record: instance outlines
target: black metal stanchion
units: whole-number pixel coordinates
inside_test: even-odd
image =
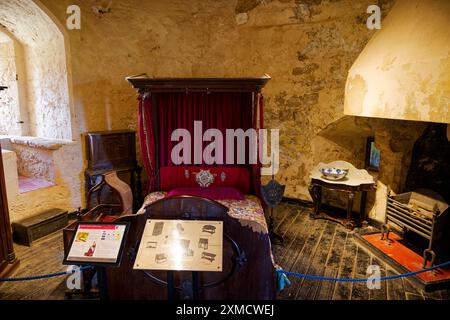
[[[270,209],[269,226],[269,234],[271,241],[275,244],[275,240],[283,244],[284,240],[282,236],[277,234],[275,231],[274,223],[273,210],[282,201],[285,189],[285,186],[278,183],[272,175],[272,180],[266,185],[261,187],[261,192],[263,199],[266,204]]]
[[[174,293],[175,289],[174,284],[174,272],[172,271],[167,271],[167,281],[168,299],[169,301],[175,300],[175,296]]]
[[[197,272],[192,272],[192,284],[193,296],[193,300],[199,300],[199,273]]]
[[[108,291],[106,277],[106,268],[104,267],[97,267],[97,276],[99,288],[100,300],[108,300]]]
[[[273,209],[275,208],[271,208],[271,212],[269,222],[269,236],[272,242],[275,243],[277,241],[282,244],[284,244],[284,237],[275,232],[274,220],[273,213]]]

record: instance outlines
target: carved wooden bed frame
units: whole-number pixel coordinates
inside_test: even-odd
[[[243,221],[232,217],[228,213],[229,209],[218,202],[194,196],[175,196],[161,199],[150,204],[138,214],[118,217],[117,222],[130,222],[130,228],[120,267],[107,269],[108,298],[113,299],[135,299],[140,300],[167,299],[168,295],[167,284],[167,273],[163,271],[146,272],[132,269],[145,225],[148,219],[176,219],[219,220],[224,222],[223,272],[217,273],[199,273],[199,299],[218,300],[241,300],[246,299],[265,300],[274,299],[276,294],[276,275],[271,253],[271,246],[268,233],[255,231]],[[262,105],[259,97],[261,90],[270,79],[267,75],[260,78],[162,78],[158,79],[145,76],[130,77],[126,79],[139,91],[141,99],[146,99],[148,93],[163,92],[195,92],[199,91],[210,92],[250,92],[254,95],[253,104],[255,121],[254,126],[262,127]],[[175,272],[176,296],[180,299],[190,295],[184,288],[193,286],[186,285],[192,278],[191,272]],[[156,172],[160,172],[161,167],[158,160],[153,165]],[[156,189],[161,188],[158,174]],[[253,180],[259,183],[259,175]],[[255,166],[248,165],[250,171]],[[254,192],[259,192],[256,187]]]
[[[271,254],[271,247],[268,234],[254,232],[249,226],[242,226],[238,219],[231,217],[227,214],[228,208],[217,202],[203,198],[188,196],[177,196],[159,200],[147,206],[143,214],[121,216],[116,222],[130,222],[131,226],[120,267],[107,269],[108,299],[141,300],[166,300],[168,295],[166,281],[168,274],[164,271],[151,271],[132,270],[146,221],[152,219],[208,220],[223,221],[224,225],[224,233],[223,272],[205,272],[199,273],[199,299],[212,300],[270,300],[275,299],[276,291],[276,276]],[[192,277],[191,272],[175,272],[174,280],[176,297],[182,299],[189,295],[182,283],[188,284]]]

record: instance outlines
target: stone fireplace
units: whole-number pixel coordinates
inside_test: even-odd
[[[368,199],[368,214],[373,226],[402,231],[388,240],[377,231],[363,231],[361,236],[370,249],[390,263],[401,272],[417,271],[426,266],[427,260],[424,256],[431,251],[436,234],[419,231],[428,226],[435,230],[440,212],[433,207],[430,220],[425,222],[422,229],[416,227],[419,215],[407,215],[408,210],[414,211],[415,206],[407,202],[399,211],[391,207],[392,197],[389,201],[389,225],[385,225],[388,195],[402,194],[419,190],[419,194],[429,193],[419,189],[426,189],[441,195],[432,197],[450,203],[450,145],[448,124],[450,120],[450,33],[448,29],[448,18],[450,14],[450,2],[443,0],[430,1],[408,0],[398,0],[384,21],[383,26],[372,38],[350,69],[346,86],[344,112],[347,116],[325,128],[317,138],[322,142],[316,144],[315,156],[333,155],[354,164],[358,167],[364,167],[366,155],[364,141],[371,136],[382,156],[378,172],[370,172],[377,181],[377,189]],[[444,282],[450,285],[450,272],[440,270],[441,278],[432,273],[417,279],[424,286]],[[447,244],[450,235],[446,221],[439,236]],[[327,201],[340,203],[338,197],[329,193]],[[448,209],[444,209],[444,214],[440,217],[448,216]],[[450,254],[446,248],[444,255]]]
[[[448,162],[441,150],[448,147],[447,125],[450,121],[450,94],[448,90],[450,81],[450,34],[448,30],[448,17],[450,13],[450,2],[443,0],[428,2],[416,0],[398,0],[384,20],[382,28],[374,35],[350,69],[346,86],[344,112],[347,116],[324,129],[317,139],[324,139],[324,143],[315,152],[319,158],[324,153],[320,148],[334,148],[341,158],[364,168],[365,153],[363,140],[370,136],[374,137],[376,146],[381,152],[380,172],[372,172],[378,182],[377,192],[369,200],[369,217],[375,221],[383,222],[385,217],[386,199],[386,191],[389,186],[395,194],[420,188],[427,188],[440,193],[449,191],[448,182],[442,180],[443,173],[448,170]]]
[[[314,161],[327,163],[338,159],[350,162],[358,168],[365,168],[366,152],[366,142],[369,137],[374,137],[376,147],[381,151],[380,171],[369,171],[377,182],[377,188],[375,192],[369,193],[367,203],[367,217],[377,224],[384,223],[387,192],[388,187],[396,193],[400,193],[404,191],[411,162],[414,144],[427,127],[427,123],[408,121],[347,116],[335,122],[323,130],[313,141],[313,149]],[[324,201],[331,205],[343,208],[346,206],[346,199],[339,193],[330,191],[324,194]],[[354,205],[354,211],[358,211],[360,198],[356,198]]]

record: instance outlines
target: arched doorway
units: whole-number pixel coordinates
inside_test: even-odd
[[[62,208],[70,210],[80,205],[80,183],[78,176],[82,166],[80,144],[74,141],[79,136],[72,130],[77,127],[72,123],[71,85],[68,43],[68,36],[64,26],[37,0],[0,0],[0,56],[3,42],[7,48],[4,63],[8,62],[6,76],[1,77],[2,67],[0,62],[0,85],[9,88],[0,92],[0,109],[8,111],[8,119],[0,122],[0,142],[4,152],[2,156],[5,169],[6,184],[10,217],[12,222],[33,216],[51,208]]]
[[[11,103],[15,103],[15,109],[10,114],[10,125],[16,128],[10,128],[11,133],[43,138],[71,140],[72,136],[68,72],[64,34],[50,16],[45,13],[37,3],[31,0],[0,0],[0,30],[2,34],[0,41],[11,42],[15,48],[12,53],[16,69],[16,77],[10,78],[9,85],[11,89],[1,93],[9,102],[8,111],[12,108]],[[16,102],[10,102],[16,87],[18,88],[18,97]]]

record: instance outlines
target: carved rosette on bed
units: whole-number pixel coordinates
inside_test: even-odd
[[[225,206],[229,209],[228,214],[232,217],[238,220],[241,226],[248,227],[254,232],[264,234],[268,234],[268,226],[264,215],[264,211],[260,201],[256,196],[246,195],[244,200],[215,200]],[[168,192],[153,192],[146,197],[143,205],[137,214],[141,214],[145,212],[145,208],[153,203],[166,197]]]

